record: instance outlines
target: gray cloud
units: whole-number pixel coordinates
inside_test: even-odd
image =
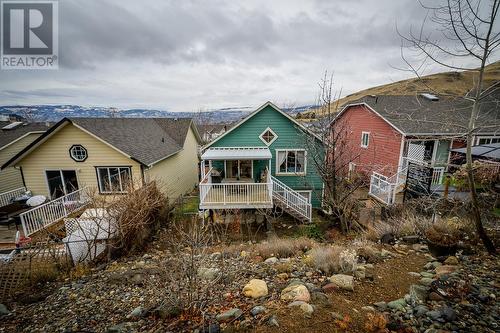
[[[396,23],[403,32],[420,23],[425,14],[416,0],[346,1],[313,0],[309,1],[269,1],[259,0],[240,2],[226,0],[204,1],[199,0],[171,1],[152,0],[146,2],[126,0],[101,1],[95,0],[60,0],[60,69],[56,71],[0,71],[0,96],[2,104],[29,103],[64,103],[126,107],[150,107],[184,111],[208,108],[242,105],[257,105],[267,100],[281,102],[312,103],[317,93],[317,83],[325,70],[334,70],[337,87],[348,93],[368,87],[408,77],[408,73],[395,70],[389,65],[399,63],[400,40],[396,33]]]

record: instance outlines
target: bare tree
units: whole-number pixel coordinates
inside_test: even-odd
[[[473,138],[480,128],[477,124],[477,120],[482,110],[481,106],[485,100],[491,97],[492,93],[500,89],[500,80],[486,88],[484,84],[484,74],[486,65],[490,62],[500,43],[500,35],[497,18],[500,5],[500,0],[483,1],[479,0],[445,0],[431,6],[421,3],[422,6],[430,12],[430,22],[435,23],[439,29],[432,28],[430,33],[425,31],[429,21],[424,20],[418,32],[411,31],[406,36],[400,34],[406,47],[410,50],[415,51],[416,60],[409,60],[402,51],[403,60],[418,77],[426,65],[430,62],[455,70],[467,70],[476,72],[472,87],[463,98],[471,102],[471,110],[467,128],[464,134],[467,143],[466,154],[466,169],[472,207],[472,213],[477,232],[488,252],[492,254],[496,252],[495,246],[486,233],[483,226],[475,184],[471,148],[473,144]],[[457,65],[457,60],[461,63],[469,63],[473,66]],[[500,126],[498,123],[491,126]]]
[[[348,140],[348,122],[333,122],[338,110],[339,94],[335,94],[333,90],[333,76],[325,72],[324,76],[319,84],[318,104],[320,109],[318,113],[323,116],[314,123],[309,125],[310,130],[316,134],[316,138],[305,134],[308,158],[314,165],[324,184],[323,203],[324,208],[333,215],[336,220],[340,222],[341,228],[346,232],[353,228],[359,229],[357,209],[358,203],[354,196],[355,192],[365,184],[361,177],[354,177],[349,170],[349,165],[358,158],[357,152],[351,150]],[[317,137],[322,141],[322,145],[317,145]]]

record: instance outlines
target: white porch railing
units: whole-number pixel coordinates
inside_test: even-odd
[[[433,170],[432,179],[431,184],[434,185],[442,184],[445,171],[445,168],[443,167],[434,167]]]
[[[6,206],[6,205],[10,204],[12,199],[17,197],[25,193],[26,191],[26,187],[20,187],[22,188],[17,188],[17,189],[6,192],[0,194],[0,207]]]
[[[397,183],[392,183],[386,180],[384,176],[374,172],[371,176],[370,183],[369,194],[380,201],[388,205],[392,205],[395,201],[396,189]]]
[[[250,208],[254,205],[268,204],[272,204],[272,200],[269,194],[269,183],[200,183],[200,208],[211,208],[210,206],[214,206],[213,208],[217,208],[220,206],[230,208],[245,208],[243,207],[236,207],[233,205],[242,205]]]
[[[272,190],[273,198],[277,198],[280,203],[283,203],[285,209],[291,209],[302,217],[310,221],[312,217],[311,215],[312,205],[308,201],[308,200],[298,193],[276,178],[271,176],[270,178],[272,182]]]
[[[20,217],[23,230],[25,236],[29,236],[36,232],[49,226],[74,212],[79,210],[87,205],[90,201],[85,191],[87,189],[83,188],[39,206],[20,214]]]

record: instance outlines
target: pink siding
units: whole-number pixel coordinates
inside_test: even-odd
[[[386,176],[391,176],[397,172],[397,168],[399,163],[402,135],[392,127],[384,120],[365,106],[352,106],[347,109],[333,125],[337,131],[343,132],[346,137],[346,147],[349,152],[350,158],[356,165],[356,171],[369,177],[373,170]],[[369,137],[369,144],[367,148],[361,148],[361,142],[362,132],[370,132]]]

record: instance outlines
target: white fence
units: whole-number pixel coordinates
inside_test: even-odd
[[[286,207],[293,210],[303,217],[309,221],[311,221],[312,216],[311,215],[312,206],[311,205],[306,198],[301,195],[280,181],[274,177],[271,177],[273,189],[272,188],[273,197],[280,199]]]
[[[24,187],[22,187],[17,189],[6,192],[0,194],[0,207],[6,206],[6,205],[10,204],[12,199],[24,194],[26,192],[26,188]]]
[[[442,184],[445,171],[445,168],[443,167],[434,167],[433,170],[432,179],[431,184],[434,185]]]
[[[392,183],[387,180],[385,176],[379,174],[374,172],[371,177],[370,183],[369,194],[380,201],[388,205],[394,204],[395,200],[396,189],[397,183]]]
[[[85,188],[73,192],[25,212],[20,215],[21,222],[25,236],[29,236],[38,231],[45,228],[61,219],[82,208],[89,203],[89,199],[85,192]]]

